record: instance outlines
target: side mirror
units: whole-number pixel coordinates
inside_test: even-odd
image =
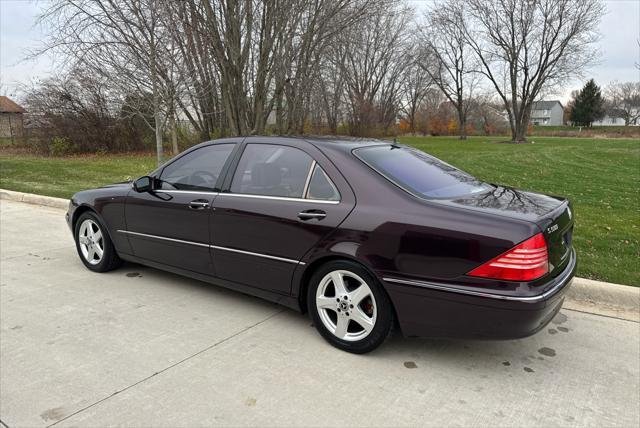
[[[153,190],[153,178],[148,176],[144,176],[139,178],[133,182],[133,187],[136,192],[141,193],[148,192],[152,190]]]

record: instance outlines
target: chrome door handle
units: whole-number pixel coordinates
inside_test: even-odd
[[[298,218],[303,221],[314,219],[316,219],[320,220],[326,217],[326,212],[318,210],[310,210],[308,211],[303,211],[298,214]]]
[[[197,199],[190,202],[189,202],[188,206],[190,209],[201,210],[199,209],[204,209],[209,207],[209,202],[206,200],[201,199]]]

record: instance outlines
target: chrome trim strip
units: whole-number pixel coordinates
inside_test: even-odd
[[[508,296],[491,293],[468,290],[456,288],[446,284],[423,281],[410,280],[388,277],[383,277],[383,281],[432,289],[462,294],[508,301],[516,301],[529,303],[533,303],[545,300],[557,292],[557,291],[565,286],[574,267],[575,263],[575,250],[573,250],[573,261],[565,270],[561,277],[557,279],[557,284],[550,289],[540,295],[524,297]]]
[[[241,250],[233,248],[219,246],[211,245],[210,247],[213,249],[238,253],[248,255],[265,258],[275,260],[296,264],[305,265],[306,263],[298,261],[291,259],[274,256],[258,253]]]
[[[316,161],[314,160],[313,160],[310,167],[303,189],[303,198],[307,198],[308,190],[310,181],[314,171],[314,169],[316,165]]]
[[[313,199],[298,198],[284,197],[280,197],[260,195],[243,194],[233,193],[220,193],[219,196],[221,197],[225,196],[245,198],[265,199],[272,200],[288,201],[299,202],[313,203],[320,204],[338,204],[341,202],[339,201],[319,200]]]
[[[170,190],[158,189],[154,189],[154,192],[162,193],[177,194],[204,194],[213,196],[217,196],[220,192],[208,191],[203,191],[181,190]]]
[[[243,254],[275,260],[306,266],[305,262],[298,261],[291,259],[285,258],[264,254],[241,250],[233,248],[211,245],[196,242],[177,239],[148,234],[123,230],[116,230],[120,233],[151,238],[168,241],[197,246],[204,247]]]
[[[142,233],[123,230],[117,230],[117,232],[126,234],[152,238],[174,242],[192,245],[204,247],[210,247],[208,244],[182,240],[154,235]]]

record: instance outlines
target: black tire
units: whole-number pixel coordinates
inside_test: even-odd
[[[348,352],[359,354],[367,353],[375,349],[383,343],[389,335],[393,323],[394,313],[391,301],[375,276],[366,269],[354,262],[345,260],[336,260],[324,264],[315,272],[311,278],[307,294],[307,307],[314,324],[316,328],[326,341],[335,347]],[[374,304],[368,306],[372,312],[376,311],[374,326],[369,333],[361,339],[354,338],[350,340],[344,340],[336,336],[333,331],[329,329],[321,318],[320,311],[316,303],[316,298],[321,282],[329,284],[322,280],[334,271],[346,271],[359,277],[365,281],[375,299]],[[336,331],[338,324],[337,317],[344,314],[344,308],[339,315],[339,302],[334,310],[330,309],[324,312],[324,316],[331,318],[335,315],[336,319],[334,326]],[[347,324],[348,328],[354,327],[353,321],[348,319]],[[362,328],[356,322],[355,329]],[[338,293],[334,290],[337,303]],[[333,285],[323,285],[323,287],[332,287]],[[324,291],[320,294],[324,296]],[[353,315],[353,309],[346,309],[351,310]],[[349,313],[346,318],[349,319]]]
[[[90,270],[96,272],[107,272],[117,268],[123,263],[117,254],[106,228],[98,216],[93,211],[86,211],[80,215],[75,224],[74,231],[74,239],[76,244],[76,248],[79,256],[84,265]],[[102,257],[99,261],[92,263],[85,257],[81,248],[80,238],[81,226],[89,219],[97,228],[101,233],[101,238],[98,243],[100,244],[103,251]]]

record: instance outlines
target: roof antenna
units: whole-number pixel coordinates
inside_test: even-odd
[[[398,145],[396,137],[394,135],[392,146],[394,148],[400,148],[400,146]]]

